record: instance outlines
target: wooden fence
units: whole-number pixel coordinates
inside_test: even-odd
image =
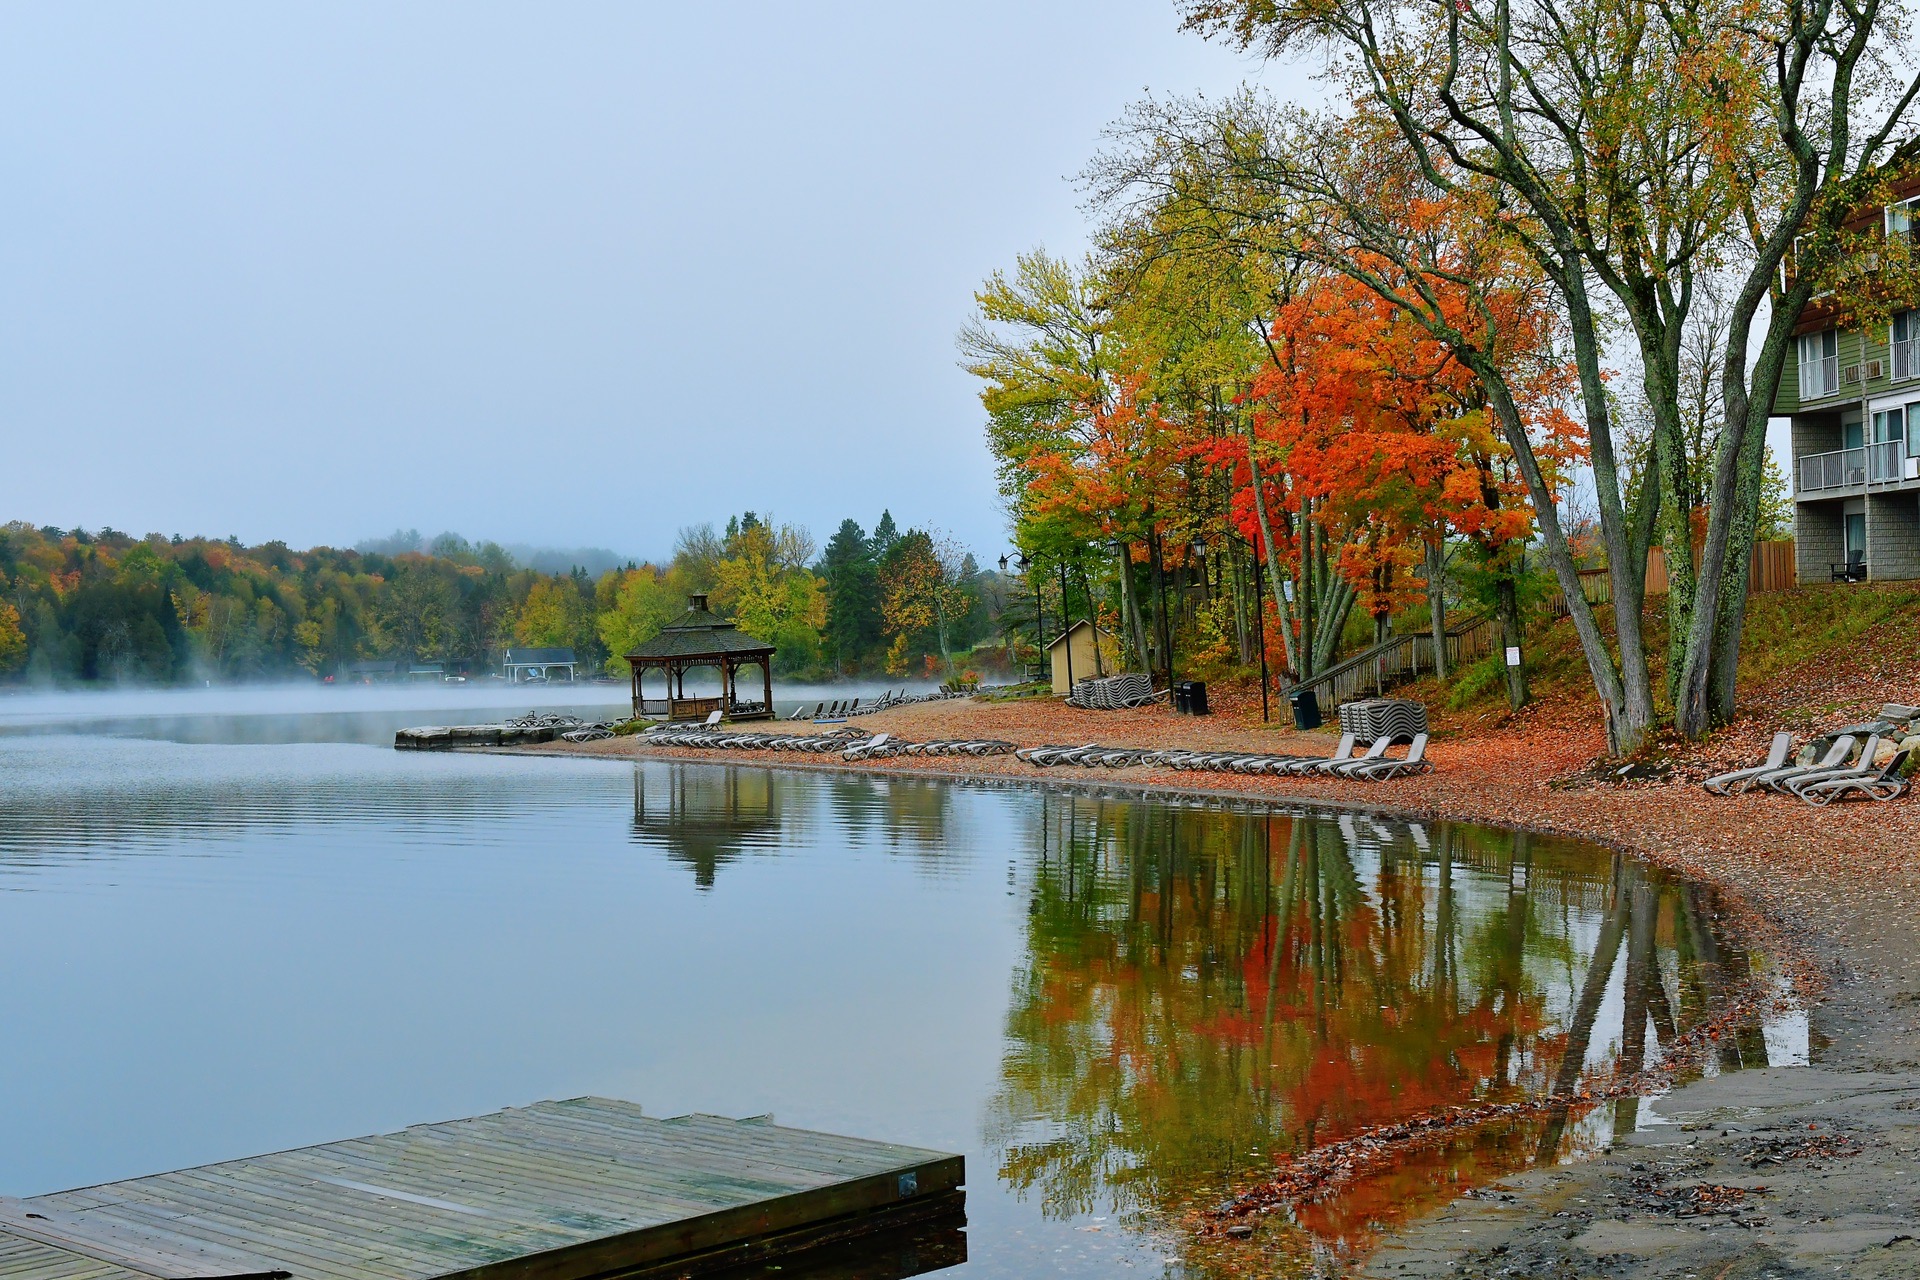
[[[1796,586],[1797,576],[1794,540],[1755,542],[1751,557],[1750,592],[1755,593],[1786,590]],[[1649,551],[1644,595],[1649,599],[1668,594],[1670,587],[1664,549],[1656,546]],[[1610,602],[1610,581],[1604,568],[1579,570],[1583,593],[1590,604],[1598,605]],[[1564,595],[1555,588],[1549,602],[1554,618],[1567,617],[1568,611]]]
[[[1784,540],[1756,542],[1752,548],[1750,567],[1750,593],[1760,593],[1791,589],[1797,582],[1795,543],[1791,538]],[[1670,588],[1664,548],[1654,547],[1649,552],[1646,580],[1646,596],[1666,595]],[[1699,554],[1702,544],[1696,541],[1695,554]]]

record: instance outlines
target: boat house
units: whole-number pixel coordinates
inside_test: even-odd
[[[670,720],[702,719],[717,710],[730,720],[769,719],[773,717],[770,666],[775,646],[741,633],[732,622],[710,613],[706,595],[691,595],[688,610],[625,656],[631,667],[633,716],[664,715]],[[687,697],[684,685],[685,672],[705,666],[719,670],[721,694],[717,697]],[[740,698],[736,677],[741,667],[759,667],[763,678],[763,696],[759,701]],[[663,698],[647,699],[642,683],[645,672],[662,671],[666,685]]]
[[[576,660],[574,651],[569,647],[510,648],[504,652],[502,674],[509,683],[561,680],[571,683],[575,680]]]

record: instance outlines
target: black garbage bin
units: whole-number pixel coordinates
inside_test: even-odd
[[[1301,730],[1310,730],[1320,727],[1323,723],[1316,692],[1310,688],[1291,692],[1288,696],[1295,727]]]
[[[1202,681],[1187,681],[1182,683],[1185,689],[1185,710],[1187,714],[1198,716],[1209,715],[1207,684]]]
[[[1175,714],[1189,714],[1188,693],[1188,682],[1174,682],[1170,688],[1170,700],[1172,709]]]

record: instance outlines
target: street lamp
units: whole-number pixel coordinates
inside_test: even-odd
[[[1023,577],[1027,576],[1027,571],[1031,562],[1024,553],[1016,550],[1012,558],[1005,554],[1000,555],[998,562],[1002,574],[1007,573],[1010,565],[1018,570]],[[1029,579],[1029,586],[1033,589],[1036,614],[1036,647],[1044,654],[1044,619],[1039,590]]]

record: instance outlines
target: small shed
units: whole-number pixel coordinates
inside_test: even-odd
[[[690,595],[688,610],[625,656],[631,669],[633,715],[637,718],[650,714],[663,714],[670,720],[701,720],[717,710],[729,720],[773,719],[770,667],[775,646],[741,633],[733,623],[710,612],[705,594]],[[686,671],[707,666],[719,670],[721,691],[718,698],[687,697],[683,684]],[[739,668],[756,666],[763,672],[763,699],[741,699],[736,686]],[[649,700],[644,696],[643,675],[657,669],[665,676],[665,698]]]
[[[1104,675],[1103,662],[1099,647],[1101,637],[1095,626],[1086,619],[1075,622],[1047,645],[1053,693],[1070,694],[1074,682],[1088,677]]]
[[[407,665],[395,660],[360,660],[347,665],[343,673],[346,680],[351,683],[367,683],[392,681],[403,677]]]
[[[519,683],[534,680],[551,680],[562,679],[570,683],[576,679],[576,659],[574,651],[569,647],[509,648],[503,655],[502,674],[509,683]]]

